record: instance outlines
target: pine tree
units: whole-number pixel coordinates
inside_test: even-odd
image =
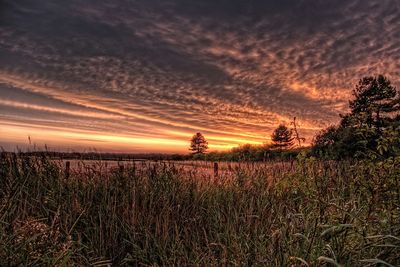
[[[368,157],[375,154],[381,150],[381,143],[385,136],[391,136],[390,134],[400,127],[400,97],[399,93],[389,80],[380,74],[378,77],[365,77],[360,80],[353,92],[354,99],[349,101],[350,113],[341,116],[341,121],[339,127],[332,127],[322,132],[315,137],[313,150],[329,154],[335,158],[356,157]]]
[[[192,137],[190,146],[189,150],[192,151],[193,154],[203,154],[207,151],[208,147],[208,143],[204,136],[199,132]]]
[[[294,139],[292,136],[292,131],[288,129],[285,125],[281,124],[278,128],[275,129],[272,135],[272,141],[274,142],[274,146],[278,148],[285,149],[290,148],[292,147],[294,143]]]
[[[341,121],[344,126],[353,126],[360,127],[365,126],[369,128],[374,128],[378,134],[381,132],[382,128],[388,126],[395,118],[395,113],[400,110],[400,96],[396,89],[386,77],[380,75],[377,77],[365,77],[361,79],[353,92],[354,100],[349,101],[351,112],[348,117]]]

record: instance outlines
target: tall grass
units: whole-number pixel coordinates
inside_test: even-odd
[[[66,180],[62,164],[43,157],[27,157],[3,153],[0,157],[0,266],[24,265],[73,266],[91,265],[102,266],[211,266],[215,265],[234,266],[400,266],[400,181],[399,161],[391,160],[382,163],[310,161],[297,163],[288,170],[286,165],[244,165],[233,170],[230,178],[222,182],[218,179],[208,178],[196,171],[185,171],[172,164],[144,164],[111,171],[88,168],[73,173]]]

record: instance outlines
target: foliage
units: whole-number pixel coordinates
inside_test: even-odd
[[[361,80],[353,92],[354,100],[350,101],[349,104],[351,111],[350,113],[342,116],[339,126],[335,127],[332,126],[322,131],[314,138],[313,149],[315,155],[323,156],[336,159],[343,158],[365,158],[374,157],[382,151],[382,146],[378,143],[385,143],[386,146],[396,146],[396,139],[399,138],[400,132],[397,131],[400,121],[400,117],[398,113],[400,109],[400,97],[395,87],[393,87],[388,79],[380,75],[377,77],[366,77]],[[387,153],[386,157],[393,156],[393,153]]]
[[[283,149],[287,149],[293,147],[294,143],[294,139],[292,136],[292,130],[290,130],[284,125],[282,124],[277,127],[272,134],[271,138],[274,143],[274,147],[276,148]]]
[[[368,128],[374,128],[379,132],[380,128],[388,125],[392,121],[391,114],[400,110],[400,97],[395,87],[392,86],[390,81],[385,77],[381,75],[377,77],[365,77],[361,79],[353,92],[353,95],[355,99],[349,102],[351,113],[350,113],[354,120],[352,122],[361,128],[365,123]]]
[[[208,143],[204,136],[199,132],[192,137],[190,146],[189,150],[192,151],[193,154],[204,154],[208,148]]]
[[[195,160],[218,161],[225,161],[244,162],[249,161],[251,162],[264,161],[293,160],[296,158],[299,153],[303,152],[307,153],[310,149],[305,147],[293,149],[288,149],[284,150],[278,149],[270,145],[254,145],[247,144],[232,148],[230,151],[220,152],[211,152],[206,155],[196,155],[191,158]]]

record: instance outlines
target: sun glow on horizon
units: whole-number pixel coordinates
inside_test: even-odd
[[[128,136],[112,134],[104,134],[95,132],[70,130],[57,127],[52,127],[44,128],[40,126],[26,125],[16,125],[11,123],[7,124],[3,122],[3,125],[0,131],[0,135],[2,138],[2,142],[16,142],[22,148],[29,148],[34,144],[36,148],[41,148],[48,147],[52,149],[64,151],[67,150],[76,150],[81,151],[94,149],[100,151],[142,153],[147,152],[176,153],[188,153],[189,142],[190,136],[183,137],[178,138],[174,137],[167,138]],[[209,148],[210,151],[222,151],[229,150],[239,145],[248,144],[259,145],[263,143],[242,139],[227,138],[215,136],[211,136],[207,139],[210,143]]]

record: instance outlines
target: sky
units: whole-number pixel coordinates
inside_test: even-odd
[[[289,125],[294,116],[298,119],[300,134],[310,143],[316,132],[339,121],[338,113],[347,113],[352,90],[362,76],[384,74],[398,87],[400,70],[400,1],[396,0],[123,0],[70,0],[66,1],[0,0],[0,146],[7,150],[47,146],[53,150],[64,151],[87,151],[184,153],[188,152],[189,140],[194,133],[201,132],[208,139],[210,150],[226,150],[245,143],[256,144],[269,143],[272,130],[282,123]]]

